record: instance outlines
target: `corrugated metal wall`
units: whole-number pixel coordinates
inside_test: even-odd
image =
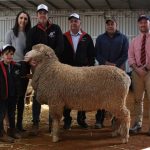
[[[137,21],[139,14],[143,14],[150,15],[150,11],[146,12],[140,10],[134,11],[120,11],[122,10],[116,11],[118,10],[112,11],[93,11],[93,12],[86,10],[88,11],[75,11],[80,14],[82,25],[83,30],[90,34],[95,42],[97,36],[102,33],[105,32],[105,17],[110,16],[112,15],[116,17],[118,24],[118,29],[128,37],[129,41],[135,36],[138,34]],[[19,11],[8,12],[10,11],[6,11],[4,12],[0,12],[0,46],[2,46],[4,42],[6,32],[11,29],[14,24],[16,15],[18,12]],[[60,26],[63,32],[67,31],[69,29],[68,22],[68,16],[73,12],[69,11],[50,11],[49,14],[49,16],[52,21]],[[36,14],[34,11],[31,10],[27,12],[29,13],[31,17],[32,25],[34,25],[37,23]]]
[[[79,15],[80,13],[82,24],[82,28],[92,36],[94,40],[94,42],[97,36],[105,31],[105,17],[112,15],[113,15],[117,18],[118,24],[118,28],[122,33],[126,34],[130,41],[135,35],[139,34],[138,33],[137,24],[137,18],[139,14],[144,13],[143,11],[119,11],[115,10],[117,11],[92,11],[94,12],[88,11],[78,11]],[[5,12],[0,12],[0,46],[3,44],[6,32],[11,29],[14,24],[16,15],[19,12],[17,11],[12,13],[12,12],[7,11]],[[60,26],[63,32],[67,31],[69,27],[68,26],[68,15],[73,12],[67,11],[51,11],[50,13],[49,11],[49,16],[52,21]],[[32,20],[32,25],[36,24],[37,20],[35,15],[36,15],[34,11],[28,11],[31,16]],[[148,15],[150,15],[150,12],[144,12]]]

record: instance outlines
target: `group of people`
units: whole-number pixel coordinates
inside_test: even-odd
[[[143,106],[143,99],[146,90],[150,101],[150,89],[149,85],[150,79],[150,62],[149,58],[150,53],[149,51],[150,47],[148,44],[150,37],[149,31],[150,25],[150,21],[148,17],[144,15],[139,17],[137,22],[139,27],[140,33],[137,37],[135,37],[129,47],[128,38],[117,29],[117,20],[113,17],[106,18],[105,24],[106,30],[105,32],[97,37],[95,46],[90,35],[81,29],[81,19],[78,13],[71,14],[68,18],[69,26],[69,30],[63,34],[60,27],[49,20],[48,13],[48,7],[41,3],[37,8],[36,16],[37,15],[38,22],[32,29],[31,26],[30,16],[24,10],[18,13],[14,27],[6,34],[6,40],[1,52],[2,61],[0,61],[0,86],[0,97],[0,141],[9,142],[13,142],[14,139],[21,138],[21,133],[25,131],[23,124],[24,98],[28,83],[28,79],[26,76],[30,71],[30,66],[24,62],[24,55],[36,44],[42,43],[52,48],[55,52],[60,62],[74,66],[80,67],[85,66],[95,66],[95,59],[97,60],[99,65],[111,65],[119,68],[125,70],[125,63],[129,58],[129,63],[133,70],[132,76],[133,88],[135,96],[135,105],[136,117],[134,126],[130,130],[131,133],[137,133],[142,129]],[[36,99],[36,90],[35,93],[32,106],[33,128],[32,133],[37,136],[38,132],[40,119],[41,104]],[[106,110],[102,109],[103,110],[98,110],[95,116],[96,120],[95,127],[102,129]],[[86,111],[78,111],[77,116],[77,122],[81,128],[86,128],[89,126],[86,122]],[[71,109],[66,107],[64,109],[64,129],[70,129],[72,118],[70,115]],[[7,113],[9,124],[9,128],[7,134],[4,130],[3,121]],[[17,118],[15,123],[16,105],[17,107]],[[51,121],[51,117],[49,115],[49,121]],[[150,110],[149,115],[150,117]]]

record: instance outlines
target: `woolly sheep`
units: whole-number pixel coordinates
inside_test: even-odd
[[[27,53],[25,57],[25,61],[32,62],[36,62],[36,66],[33,74],[32,83],[33,88],[36,92],[36,96],[40,103],[49,105],[50,114],[52,118],[52,141],[55,142],[59,141],[59,126],[60,120],[62,116],[64,107],[65,106],[71,109],[89,111],[97,110],[103,108],[110,111],[117,119],[120,124],[117,128],[113,133],[113,135],[120,134],[122,139],[122,143],[127,143],[129,138],[130,116],[130,112],[126,106],[126,99],[131,81],[124,71],[113,66],[104,66],[104,65],[89,67],[74,67],[64,64],[60,63],[53,50],[47,46],[42,44],[37,45],[33,46],[32,50]]]

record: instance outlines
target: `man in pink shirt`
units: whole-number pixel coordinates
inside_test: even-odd
[[[142,126],[143,114],[143,101],[145,93],[146,91],[148,96],[149,102],[150,100],[150,35],[149,31],[150,27],[150,21],[148,17],[144,15],[143,15],[138,18],[138,25],[140,33],[140,34],[133,39],[129,47],[128,56],[129,64],[132,69],[133,69],[132,74],[132,81],[134,93],[134,97],[135,99],[134,103],[135,117],[135,121],[133,126],[130,130],[130,133],[137,133],[141,130]],[[150,108],[149,111],[149,128],[148,135],[150,135]]]

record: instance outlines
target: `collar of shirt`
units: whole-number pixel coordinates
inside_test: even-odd
[[[70,31],[71,36],[73,44],[74,52],[76,53],[77,48],[80,37],[82,33],[80,30],[77,34],[74,34]]]
[[[141,33],[140,32],[140,37],[142,40],[143,35],[146,34],[146,37],[149,37],[150,35],[150,31],[146,33]]]
[[[79,30],[79,32],[75,34],[71,31],[70,32],[71,36],[78,36],[82,34],[81,30]]]

